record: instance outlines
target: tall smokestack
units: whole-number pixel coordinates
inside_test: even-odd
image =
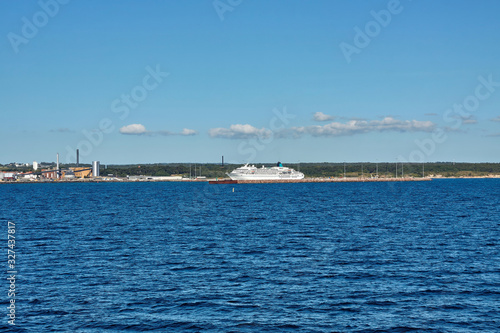
[[[76,149],[76,166],[79,167],[79,149]]]
[[[56,178],[59,179],[60,172],[59,171],[59,153],[57,153],[57,157],[56,170]]]
[[[222,161],[221,165],[224,166],[224,156],[222,156]]]

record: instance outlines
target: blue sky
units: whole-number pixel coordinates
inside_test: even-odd
[[[0,124],[0,163],[54,161],[58,152],[63,162],[75,161],[74,152],[79,147],[81,163],[99,159],[103,164],[174,162],[219,162],[222,154],[229,162],[283,162],[430,161],[500,162],[500,2],[496,1],[299,1],[230,0],[184,1],[94,1],[42,0],[38,1],[2,1],[0,15],[0,106],[2,117]]]

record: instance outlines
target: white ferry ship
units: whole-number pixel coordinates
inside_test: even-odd
[[[246,164],[245,165],[234,170],[231,173],[227,174],[232,180],[267,180],[290,179],[304,179],[304,174],[288,167],[284,167],[279,161],[276,166],[268,168],[263,166],[260,168],[255,167],[254,165],[250,165]]]

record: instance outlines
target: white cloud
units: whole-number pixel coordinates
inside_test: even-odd
[[[184,128],[181,132],[180,135],[189,136],[196,135],[197,133],[197,131],[196,130]]]
[[[217,138],[242,139],[254,138],[258,137],[263,138],[269,138],[272,134],[271,130],[264,128],[259,129],[248,124],[234,124],[227,128],[213,128],[209,130],[210,137]]]
[[[403,132],[415,132],[419,131],[424,132],[429,132],[433,130],[436,125],[430,121],[404,120],[404,121],[395,119],[391,117],[386,117],[381,120],[373,120],[369,121],[363,120],[351,120],[346,123],[334,122],[321,126],[292,127],[292,129],[297,135],[305,134],[309,134],[313,136],[338,136],[358,134],[372,132],[396,131]]]
[[[446,127],[443,127],[443,129],[445,132],[458,133],[466,133],[468,132],[460,128],[456,128],[448,126],[444,126]]]
[[[144,125],[140,124],[131,124],[120,128],[119,132],[122,134],[131,135],[142,135],[148,133]]]
[[[491,121],[496,122],[500,122],[500,116],[498,116],[496,117],[491,119]]]
[[[120,128],[119,132],[122,134],[131,135],[146,135],[150,136],[157,135],[166,136],[177,135],[188,136],[197,134],[197,131],[190,129],[184,128],[180,133],[172,132],[167,130],[151,131],[146,130],[145,126],[141,124],[131,124]]]
[[[325,114],[321,112],[315,112],[313,116],[313,120],[318,121],[320,122],[333,120],[335,117]]]
[[[374,132],[394,131],[403,132],[430,132],[435,128],[435,124],[430,121],[404,120],[398,120],[391,117],[386,117],[381,120],[351,120],[345,123],[333,122],[321,126],[317,125],[300,127],[294,127],[274,132],[268,129],[264,128],[259,129],[248,124],[236,124],[232,125],[228,128],[213,128],[209,130],[210,137],[215,138],[242,139],[255,138],[268,138],[272,136],[276,138],[297,137],[307,134],[314,136],[341,136]]]
[[[165,130],[159,130],[161,131],[150,132],[151,134],[155,134],[159,135],[166,136],[174,135],[175,133]]]
[[[462,124],[476,124],[477,122],[476,118],[472,115],[465,116],[455,115],[457,116],[452,116],[452,118],[459,119],[461,120]]]

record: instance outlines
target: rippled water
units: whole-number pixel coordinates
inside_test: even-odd
[[[430,182],[209,185],[200,183],[162,183],[20,184],[0,186],[2,231],[6,240],[7,220],[16,222],[17,279],[16,284],[16,330],[22,332],[66,331],[71,332],[141,331],[176,332],[397,332],[416,331],[439,332],[498,332],[500,325],[500,180],[435,180]],[[3,285],[1,329],[14,329],[7,322],[7,281]]]

